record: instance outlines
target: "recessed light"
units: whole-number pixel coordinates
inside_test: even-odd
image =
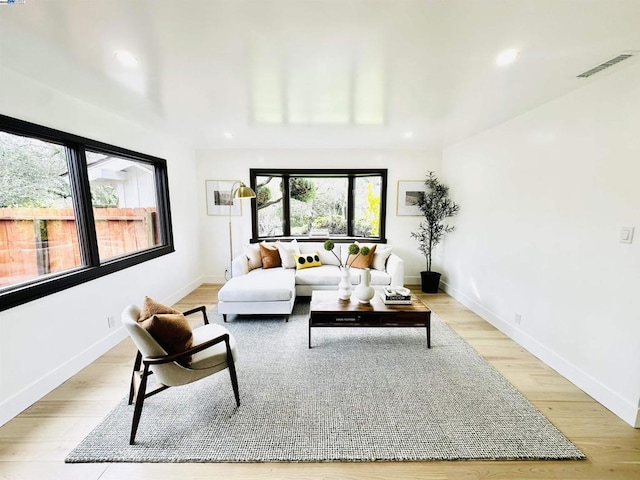
[[[413,132],[409,131],[405,132],[404,132],[403,136],[405,139],[409,139],[413,137]]]
[[[135,67],[138,63],[137,59],[129,52],[124,50],[120,50],[113,53],[115,57],[122,65],[129,67]]]
[[[500,66],[504,66],[509,64],[515,61],[519,55],[519,51],[515,49],[511,49],[501,52],[496,58],[496,64]]]
[[[231,139],[233,138],[233,134],[232,133],[227,131],[228,132],[224,132],[223,136],[227,139]]]

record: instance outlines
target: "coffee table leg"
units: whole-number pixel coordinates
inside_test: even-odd
[[[426,328],[427,340],[427,345],[430,350],[431,347],[431,343],[430,324],[430,318],[427,322]]]
[[[311,349],[311,321],[309,321],[308,334],[308,348]]]

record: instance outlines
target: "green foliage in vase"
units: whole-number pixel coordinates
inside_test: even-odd
[[[348,253],[354,256],[350,263],[347,263],[347,260],[343,265],[342,261],[334,251],[335,243],[331,240],[326,240],[323,245],[325,250],[331,252],[335,256],[339,263],[340,267],[350,267],[358,256],[362,255],[367,256],[370,252],[370,248],[366,246],[361,247],[354,243],[349,245],[348,249]]]

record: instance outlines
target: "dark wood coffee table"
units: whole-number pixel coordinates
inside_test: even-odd
[[[338,298],[337,291],[313,291],[310,305],[309,328],[309,348],[311,348],[311,328],[320,327],[426,327],[427,347],[430,348],[430,321],[431,311],[421,300],[412,295],[412,305],[386,305],[377,294],[369,304],[360,304],[354,296],[349,300],[342,300]]]

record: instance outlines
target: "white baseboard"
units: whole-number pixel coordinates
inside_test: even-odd
[[[35,381],[0,404],[0,426],[4,424],[49,393],[126,338],[127,334],[124,327],[119,327],[97,342],[92,345],[76,356]]]
[[[633,427],[640,428],[640,406],[634,404],[617,393],[555,352],[545,346],[515,325],[507,322],[474,300],[469,298],[462,292],[441,281],[441,289],[511,338],[557,372]]]
[[[202,276],[186,285],[162,300],[161,303],[168,305],[172,305],[176,303],[204,283],[205,283]]]
[[[226,278],[225,280],[224,275],[204,275],[202,278],[202,283],[211,284],[222,284],[226,283]]]

